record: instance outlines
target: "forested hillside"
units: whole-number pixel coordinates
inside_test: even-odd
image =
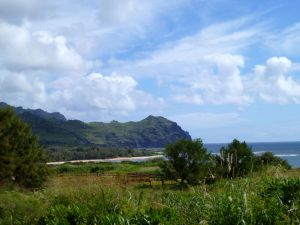
[[[130,122],[122,123],[115,121],[109,123],[97,122],[86,123],[79,120],[68,120],[61,114],[57,112],[53,113],[49,113],[40,109],[35,110],[29,109],[24,109],[21,107],[13,107],[16,112],[24,121],[31,125],[33,133],[39,137],[40,143],[46,146],[76,146],[80,145],[89,146],[118,147],[139,148],[162,147],[179,139],[185,139],[190,140],[191,138],[188,132],[182,130],[181,127],[174,122],[162,117],[149,116],[141,121],[135,122]],[[12,107],[5,103],[0,103],[0,107]]]

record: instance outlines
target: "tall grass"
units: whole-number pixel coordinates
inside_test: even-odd
[[[49,181],[44,189],[34,192],[27,192],[19,190],[0,190],[0,224],[26,224],[63,224],[174,224],[278,224],[300,224],[300,179],[296,177],[300,175],[298,170],[283,171],[277,168],[273,168],[260,173],[253,174],[249,177],[231,180],[220,180],[213,184],[183,188],[175,185],[164,185],[156,184],[151,187],[146,185],[126,185],[112,179],[102,180],[96,177],[66,176],[61,177],[55,176]]]
[[[152,160],[154,161],[138,162],[131,162],[127,161],[119,163],[104,162],[98,163],[68,163],[60,165],[51,165],[50,167],[55,174],[69,174],[92,173],[119,173],[121,174],[133,172],[138,172],[157,173],[159,169],[159,165],[160,161],[158,160]]]

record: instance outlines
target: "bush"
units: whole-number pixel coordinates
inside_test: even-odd
[[[258,169],[263,167],[270,166],[281,166],[287,169],[290,169],[291,167],[287,161],[279,157],[275,156],[274,155],[272,152],[266,152],[259,156],[256,156],[256,165]]]
[[[251,147],[250,147],[244,142],[239,142],[239,141],[235,139],[226,147],[222,147],[220,150],[220,156],[216,157],[217,163],[220,168],[223,176],[231,178],[240,177],[246,175],[251,172],[254,168],[255,158],[255,156],[252,151]]]

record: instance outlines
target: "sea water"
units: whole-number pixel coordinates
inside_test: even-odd
[[[287,160],[292,167],[296,167],[299,168],[300,166],[300,142],[267,142],[265,143],[262,142],[258,143],[246,143],[252,147],[252,151],[256,154],[261,154],[265,152],[271,152],[276,156],[280,157]],[[217,144],[204,144],[208,151],[215,154],[218,154],[221,147],[227,145],[226,143],[224,144],[219,143]]]

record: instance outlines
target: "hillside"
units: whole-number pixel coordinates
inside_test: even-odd
[[[0,107],[12,107],[21,118],[26,122],[31,125],[33,133],[39,137],[40,143],[47,146],[56,145],[70,146],[87,145],[92,145],[110,147],[125,147],[140,148],[163,147],[167,144],[175,141],[179,139],[191,139],[190,135],[174,122],[162,117],[149,116],[141,121],[135,122],[130,122],[122,123],[115,121],[109,123],[97,122],[86,123],[79,120],[68,120],[61,114],[57,112],[53,113],[49,113],[40,109],[33,110],[20,107],[14,107],[10,106],[5,103],[0,103]]]

